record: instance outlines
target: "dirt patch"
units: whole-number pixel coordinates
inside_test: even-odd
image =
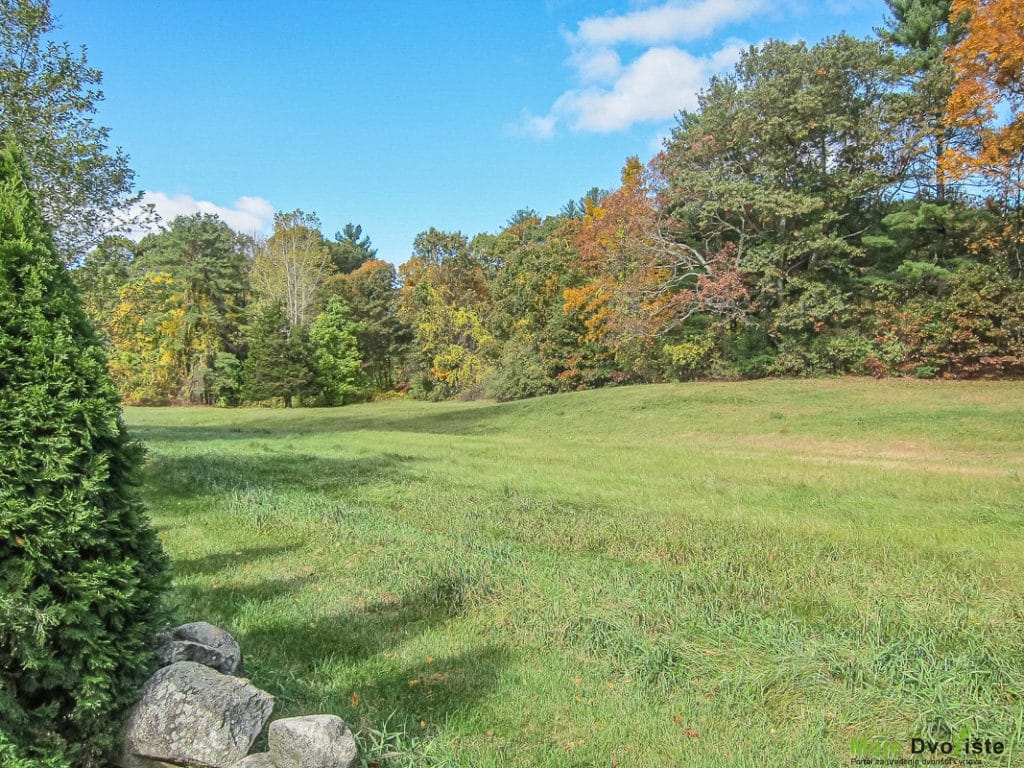
[[[1024,473],[1024,454],[1001,455],[994,459],[974,453],[942,449],[927,441],[900,440],[882,443],[842,439],[826,440],[781,432],[777,434],[748,436],[737,441],[761,450],[784,452],[799,460],[822,465],[842,465],[865,466],[889,470],[900,470],[995,477],[1002,477],[1014,472]],[[996,461],[1001,466],[992,466]]]

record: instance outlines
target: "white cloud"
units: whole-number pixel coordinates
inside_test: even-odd
[[[580,22],[576,33],[567,36],[573,45],[579,47],[607,47],[627,43],[648,46],[672,42],[687,42],[707,37],[725,24],[745,20],[765,8],[766,0],[700,0],[696,2],[670,2],[624,15],[589,18]]]
[[[624,129],[639,121],[668,119],[679,110],[696,106],[696,93],[704,79],[707,63],[678,48],[651,48],[625,69],[611,88],[590,88],[568,91],[555,102],[551,112],[568,121],[574,129],[597,132],[607,132]]]
[[[611,87],[592,87],[567,91],[552,106],[552,115],[568,123],[573,129],[594,132],[609,132],[626,129],[637,122],[668,120],[681,110],[694,110],[697,106],[697,95],[712,74],[731,67],[738,59],[743,46],[733,41],[709,57],[697,57],[679,48],[671,46],[651,48],[624,69]]]
[[[567,62],[576,74],[578,86],[565,92],[555,101],[547,115],[539,117],[525,110],[515,133],[541,139],[553,137],[559,124],[564,124],[577,131],[610,132],[626,129],[638,122],[668,120],[681,110],[696,108],[698,92],[713,74],[725,71],[733,66],[746,46],[741,40],[729,39],[715,52],[697,56],[684,48],[683,44],[707,38],[725,25],[746,20],[772,7],[766,0],[668,0],[657,5],[624,14],[587,18],[579,23],[576,31],[564,34],[572,50]],[[621,47],[638,45],[644,49],[624,63]]]
[[[230,206],[221,206],[209,201],[198,200],[186,194],[170,195],[163,192],[145,191],[142,201],[142,205],[153,205],[164,225],[170,224],[177,216],[190,216],[197,213],[214,214],[235,231],[245,234],[261,234],[266,232],[272,223],[275,211],[271,203],[261,197],[247,196],[238,199]]]
[[[622,73],[622,65],[620,56],[613,50],[608,48],[600,48],[598,49],[585,49],[577,51],[570,57],[569,62],[571,66],[577,70],[580,79],[584,82],[613,82]]]
[[[516,136],[523,136],[536,139],[550,139],[554,134],[557,121],[556,117],[552,115],[544,116],[537,116],[524,109],[521,113],[518,123],[506,125],[506,130],[508,134]]]

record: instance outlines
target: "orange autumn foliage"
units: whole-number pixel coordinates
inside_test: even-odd
[[[565,292],[565,311],[582,315],[589,332],[588,341],[604,341],[613,345],[612,339],[620,337],[651,338],[660,330],[661,314],[671,298],[660,290],[671,279],[671,272],[657,263],[649,246],[649,235],[656,225],[657,214],[650,192],[645,168],[636,157],[630,157],[622,170],[620,188],[604,197],[599,204],[588,203],[575,242],[582,266],[591,280],[585,287]]]
[[[943,170],[954,178],[962,178],[977,170],[1005,180],[1008,170],[1019,164],[1024,153],[1024,22],[1024,4],[1019,0],[952,0],[950,20],[967,18],[964,38],[946,52],[958,79],[946,105],[949,124],[972,130],[979,140],[974,152],[959,148],[948,150],[941,159]],[[1001,114],[1009,119],[1000,121]]]

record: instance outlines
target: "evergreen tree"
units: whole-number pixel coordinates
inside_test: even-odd
[[[250,340],[250,350],[242,371],[243,384],[242,391],[243,398],[252,401],[258,401],[282,398],[285,407],[291,407],[294,401],[299,400],[313,382],[315,376],[310,364],[310,353],[307,330],[300,325],[290,325],[283,304],[272,304],[263,308],[257,317]]]
[[[395,386],[395,367],[403,358],[412,339],[412,330],[397,317],[397,276],[394,266],[386,262],[375,260],[367,262],[349,275],[344,276],[344,297],[359,328],[357,335],[358,347],[362,354],[362,369],[369,383],[378,391],[388,391]]]
[[[0,759],[2,764],[18,764],[18,756],[50,765],[61,756],[77,766],[100,766],[116,745],[123,716],[136,698],[151,659],[149,642],[159,620],[158,599],[166,584],[166,558],[132,488],[143,449],[129,438],[120,417],[119,396],[106,371],[104,355],[39,212],[28,193],[20,160],[8,149],[0,151]]]
[[[886,28],[878,30],[880,38],[900,52],[900,68],[909,78],[908,87],[898,96],[905,120],[902,129],[894,133],[893,139],[902,138],[903,145],[899,151],[909,164],[905,174],[916,187],[917,197],[945,202],[950,192],[950,181],[940,165],[939,159],[947,150],[963,146],[968,139],[965,131],[951,124],[945,113],[945,105],[952,91],[955,80],[953,67],[944,53],[963,37],[963,19],[952,15],[952,0],[885,0],[892,14]]]
[[[377,250],[373,248],[369,237],[363,234],[361,225],[355,225],[349,222],[343,229],[335,234],[334,241],[327,243],[335,267],[340,274],[348,274],[354,271],[364,264],[375,259],[377,255]]]
[[[171,337],[176,359],[176,399],[183,402],[216,403],[217,397],[210,385],[218,356],[226,353],[237,356],[242,352],[241,326],[246,299],[248,265],[242,250],[241,238],[215,215],[177,216],[165,232],[148,236],[141,241],[135,267],[150,274],[167,273],[182,287],[175,297],[175,321],[163,328],[164,335]]]

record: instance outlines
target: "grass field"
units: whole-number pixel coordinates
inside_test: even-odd
[[[127,423],[149,447],[144,493],[174,567],[176,609],[181,620],[208,620],[232,630],[244,648],[247,675],[278,698],[275,716],[331,711],[362,730],[367,765],[391,751],[381,765],[538,766],[831,766],[851,764],[853,738],[898,741],[909,758],[912,737],[937,740],[962,732],[1005,742],[1002,757],[979,755],[983,765],[1024,765],[1024,384],[849,380],[769,381],[609,389],[505,404],[388,402],[327,410],[126,409]]]

